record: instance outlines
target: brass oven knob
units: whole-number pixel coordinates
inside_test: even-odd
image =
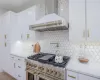
[[[54,75],[57,75],[57,73],[58,72],[54,71]]]
[[[47,69],[46,72],[49,72],[49,69]]]
[[[50,74],[54,73],[52,72],[54,71],[50,70]]]

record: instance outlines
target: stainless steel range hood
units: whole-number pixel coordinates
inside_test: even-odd
[[[49,14],[40,19],[41,20],[36,21],[36,23],[34,23],[34,24],[29,26],[29,29],[32,30],[43,32],[44,31],[49,31],[62,30],[67,30],[68,28],[68,24],[65,19],[59,16],[54,13],[53,14]]]

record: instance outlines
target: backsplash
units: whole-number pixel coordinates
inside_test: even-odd
[[[74,43],[69,42],[69,33],[68,35],[69,31],[67,30],[63,30],[65,31],[53,31],[41,32],[40,31],[38,35],[35,35],[36,36],[35,39],[36,37],[35,41],[27,42],[28,41],[24,42],[20,42],[18,41],[14,44],[13,44],[12,48],[11,53],[14,53],[19,55],[23,54],[22,55],[24,54],[25,56],[30,55],[35,53],[33,53],[33,49],[32,45],[33,45],[37,42],[39,42],[41,47],[41,52],[56,54],[58,55],[59,53],[59,55],[70,56],[73,60],[77,59],[81,56],[82,58],[82,56],[87,58],[89,59],[89,63],[90,62],[94,63],[92,62],[100,63],[100,43],[89,43],[89,42],[73,44]],[[24,48],[19,48],[20,47],[22,46]],[[35,33],[37,34],[39,32]],[[19,49],[18,51],[18,47]]]
[[[42,52],[55,53],[58,49],[60,53],[62,55],[63,55],[67,52],[65,51],[70,47],[66,46],[68,45],[68,39],[69,33],[68,35],[68,30],[64,30],[66,31],[51,31],[43,32],[43,38],[41,41],[40,39],[41,51]],[[58,43],[59,45],[59,47],[56,47],[57,44],[54,43]],[[53,43],[55,44],[52,44]],[[62,50],[63,50],[63,51],[62,52]]]
[[[42,38],[43,39],[39,40],[39,42],[41,46],[41,52],[45,52],[50,53],[64,55],[69,56],[73,59],[75,59],[79,57],[79,56],[83,56],[89,59],[90,62],[99,62],[100,64],[100,43],[86,43],[86,42],[84,43],[74,44],[70,42],[69,41],[69,37],[68,30],[64,30],[66,31],[52,31],[54,32],[50,31],[40,33],[42,34]],[[59,46],[60,47],[56,47],[58,42]],[[59,51],[59,53],[56,52]],[[52,44],[53,43],[55,44]]]

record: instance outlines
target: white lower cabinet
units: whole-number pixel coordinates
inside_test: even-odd
[[[67,71],[67,80],[100,80],[100,79],[92,77],[82,74],[70,71]]]
[[[26,80],[26,73],[25,68],[26,70],[25,59],[24,58],[16,57],[18,56],[11,55],[12,65],[13,70],[12,71],[13,74],[11,74],[15,79],[20,80]]]

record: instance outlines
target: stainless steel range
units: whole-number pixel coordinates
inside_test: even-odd
[[[63,61],[64,60],[62,63],[55,63],[54,59],[55,57],[55,55],[53,54],[42,53],[38,54],[28,57],[28,59],[26,59],[26,66],[27,80],[65,80],[65,75],[66,75],[65,71],[65,67],[68,62],[70,58],[66,56],[63,57]]]

